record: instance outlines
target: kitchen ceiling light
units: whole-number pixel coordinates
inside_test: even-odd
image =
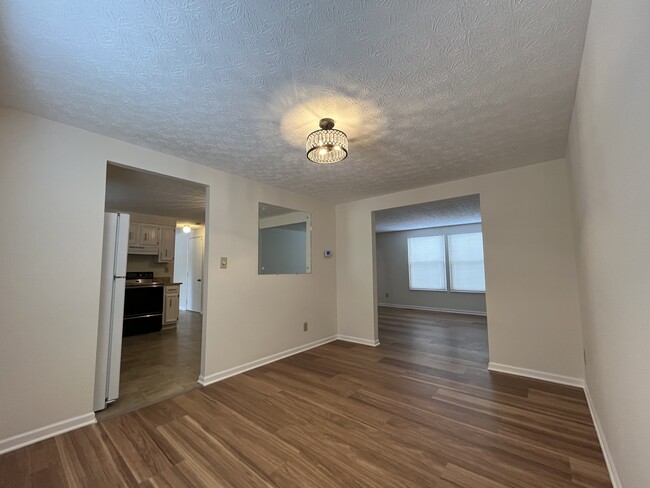
[[[322,128],[308,135],[306,144],[307,158],[314,163],[325,164],[337,163],[345,159],[348,154],[348,139],[346,134],[339,130],[334,129],[334,120],[328,118],[324,118],[320,120],[319,126]]]
[[[189,225],[185,225],[184,227],[183,225],[182,231],[187,234],[191,232],[191,227]]]

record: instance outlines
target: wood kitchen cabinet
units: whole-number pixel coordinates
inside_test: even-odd
[[[174,324],[178,321],[179,317],[180,289],[180,284],[175,284],[173,285],[164,286],[164,297],[163,320],[163,325],[170,325]]]
[[[160,226],[151,224],[132,222],[130,224],[129,231],[128,254],[159,255]],[[170,261],[173,261],[173,253],[172,258]]]
[[[159,257],[159,262],[174,262],[175,242],[176,233],[174,227],[160,226],[160,234]]]
[[[129,228],[129,233],[128,246],[130,247],[139,245],[140,227],[141,224],[133,222],[131,222]]]
[[[140,224],[139,241],[139,246],[157,246],[159,243],[159,226],[152,225],[146,224]]]

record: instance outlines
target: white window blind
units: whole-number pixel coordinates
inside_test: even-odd
[[[447,287],[445,255],[445,247],[444,236],[427,236],[425,237],[416,237],[408,238],[409,287],[413,290],[429,290],[446,291]]]
[[[459,234],[452,234],[448,236],[451,291],[457,291],[480,292],[485,292],[485,282],[482,232],[477,233]]]

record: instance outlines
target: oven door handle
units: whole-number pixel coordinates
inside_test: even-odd
[[[129,320],[146,318],[157,317],[162,316],[162,313],[156,313],[152,314],[144,314],[138,315],[124,316],[123,320]]]

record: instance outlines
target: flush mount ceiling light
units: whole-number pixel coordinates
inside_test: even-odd
[[[184,225],[182,229],[183,232],[186,233],[190,233],[191,231],[191,227],[188,225]]]
[[[337,163],[345,159],[348,154],[348,139],[346,134],[339,130],[334,129],[334,120],[328,118],[324,118],[320,120],[319,126],[322,128],[308,135],[306,144],[307,158],[314,163],[325,164]]]

